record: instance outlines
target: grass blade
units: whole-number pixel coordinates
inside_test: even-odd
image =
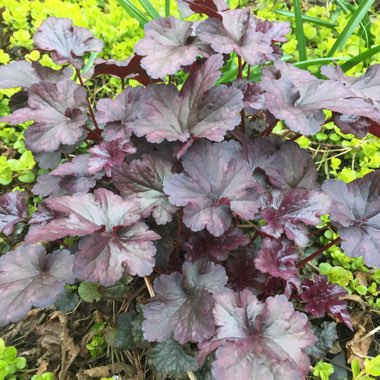
[[[171,12],[170,11],[170,0],[165,0],[165,17],[169,17]]]
[[[141,26],[145,25],[149,20],[142,12],[127,0],[118,0],[119,4],[123,7],[130,16],[134,18],[139,22]]]
[[[349,70],[358,64],[366,60],[371,58],[373,56],[378,53],[380,53],[380,45],[378,45],[374,47],[352,58],[346,62],[342,65],[341,66],[342,70],[345,72]]]
[[[139,0],[141,4],[151,18],[154,19],[161,17],[159,13],[149,0]]]
[[[332,56],[337,50],[341,50],[344,46],[349,37],[352,35],[356,27],[360,24],[375,1],[376,0],[364,0],[354,12],[346,25],[327,55]]]
[[[305,61],[300,61],[293,64],[295,66],[299,68],[307,68],[307,67],[319,65],[326,64],[330,63],[334,61],[349,61],[351,57],[346,57],[342,56],[340,57],[328,57],[313,59]]]
[[[92,52],[85,65],[81,70],[81,74],[83,74],[87,73],[89,69],[90,69],[94,62],[94,61],[98,54],[97,52]]]
[[[337,24],[322,20],[321,19],[310,16],[303,14],[301,16],[303,21],[308,21],[317,25],[323,26],[329,28],[334,28],[338,25]],[[295,14],[292,12],[284,10],[274,10],[274,14],[275,13],[293,18],[295,18]]]
[[[307,59],[306,50],[306,46],[305,37],[303,29],[303,24],[301,8],[300,0],[293,0],[296,26],[296,35],[298,43],[298,47],[299,59],[300,61],[304,61]]]

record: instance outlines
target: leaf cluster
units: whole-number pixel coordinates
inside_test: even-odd
[[[338,180],[320,180],[311,154],[292,141],[297,134],[314,135],[327,123],[326,108],[338,126],[360,136],[380,127],[380,100],[376,88],[380,73],[379,65],[371,66],[362,77],[347,77],[338,66],[324,66],[324,80],[279,59],[290,24],[257,19],[248,8],[231,10],[224,1],[182,1],[183,12],[207,14],[208,18],[196,23],[170,17],[156,19],[145,25],[145,36],[136,45],[134,55],[124,60],[95,60],[89,74],[92,80],[104,74],[119,77],[123,90],[114,97],[91,102],[82,73],[86,54],[100,53],[105,45],[88,30],[74,25],[71,19],[48,17],[39,27],[33,39],[38,51],[49,53],[60,69],[56,71],[36,63],[17,61],[0,67],[0,88],[23,87],[28,100],[0,120],[14,126],[31,121],[25,132],[25,144],[35,155],[40,167],[46,169],[31,191],[43,199],[31,217],[26,213],[27,205],[23,192],[7,193],[0,198],[0,230],[9,235],[20,222],[27,224],[24,243],[0,257],[1,325],[21,319],[31,307],[47,307],[57,301],[67,285],[83,280],[78,293],[89,302],[100,299],[102,290],[134,277],[155,276],[151,297],[143,309],[142,334],[151,343],[150,362],[161,376],[182,377],[185,372],[198,370],[210,359],[212,376],[219,379],[244,378],[305,378],[311,364],[307,349],[318,341],[310,321],[328,316],[352,328],[351,317],[342,298],[347,292],[324,276],[310,276],[304,265],[337,243],[350,257],[362,256],[367,266],[379,266],[380,171],[374,171],[348,184]],[[107,342],[117,348],[129,349],[138,336],[132,311],[119,316],[114,330],[105,331],[103,323],[88,348],[96,356]],[[328,226],[338,237],[308,256],[313,246],[315,230],[325,214],[329,214]],[[237,58],[237,78],[221,81],[228,65]],[[270,135],[280,121],[287,132],[281,138]],[[250,66],[260,67],[260,81],[250,79]],[[177,86],[175,76],[179,71],[186,81]],[[331,332],[328,343],[320,341],[321,352],[331,344]],[[139,81],[140,86],[129,86],[129,80]]]

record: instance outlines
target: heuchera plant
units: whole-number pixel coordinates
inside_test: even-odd
[[[380,170],[348,184],[335,180],[319,182],[311,155],[292,141],[301,134],[315,134],[327,121],[324,110],[332,111],[331,118],[344,130],[362,136],[370,131],[378,134],[380,118],[380,65],[372,67],[361,78],[344,76],[339,67],[329,66],[321,70],[327,79],[320,79],[281,60],[280,43],[286,41],[288,23],[263,21],[253,16],[250,8],[230,10],[224,0],[182,0],[179,5],[184,15],[202,13],[208,16],[204,21],[192,23],[171,17],[154,20],[145,26],[145,36],[136,46],[136,54],[124,61],[96,61],[91,74],[94,81],[98,75],[113,75],[120,78],[123,90],[113,98],[93,100],[87,92],[81,72],[87,52],[101,52],[103,44],[84,29],[73,26],[70,20],[51,17],[42,23],[34,38],[36,49],[50,53],[53,60],[63,68],[59,71],[22,61],[0,67],[0,88],[23,87],[27,101],[18,102],[14,113],[0,119],[12,125],[28,121],[34,122],[25,130],[25,142],[44,170],[32,191],[43,199],[35,213],[29,217],[26,192],[7,193],[0,197],[0,231],[8,235],[20,221],[29,225],[24,243],[0,258],[0,325],[18,321],[32,306],[45,307],[54,303],[66,284],[81,281],[97,282],[110,287],[127,276],[153,276],[155,296],[144,306],[143,337],[155,345],[152,362],[161,357],[175,357],[184,372],[201,369],[206,360],[212,363],[212,373],[215,379],[304,379],[310,369],[307,349],[316,342],[310,321],[328,315],[352,328],[350,316],[341,297],[345,291],[322,276],[311,277],[303,269],[306,263],[334,244],[340,244],[349,256],[363,256],[367,265],[380,266]],[[324,214],[330,214],[331,226],[340,236],[308,257],[304,250],[312,248],[315,229]],[[232,60],[238,64],[237,78],[228,83],[223,74]],[[287,129],[283,138],[270,136],[279,120]],[[252,65],[261,70],[261,81],[253,82],[250,78]],[[199,357],[197,363],[188,352],[188,342]],[[130,78],[139,81],[141,86],[128,86]],[[167,373],[178,374],[171,366]]]

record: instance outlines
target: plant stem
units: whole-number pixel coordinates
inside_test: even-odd
[[[243,66],[242,65],[242,59],[239,55],[238,57],[238,79],[241,79],[242,77]]]
[[[90,115],[94,125],[97,137],[99,138],[99,141],[101,141],[101,129],[100,129],[96,120],[94,112],[89,98],[87,90],[82,77],[79,69],[75,68],[75,71],[78,79],[81,85],[86,91],[86,99],[88,104]]]
[[[182,209],[178,211],[177,218],[178,225],[177,230],[177,235],[175,251],[175,255],[178,259],[179,257],[181,245],[180,242],[182,234],[183,228],[183,211]]]
[[[250,80],[250,74],[251,66],[252,65],[248,64],[247,73],[247,79]]]
[[[338,236],[337,238],[331,241],[331,242],[324,246],[319,249],[315,252],[298,263],[296,265],[297,268],[300,268],[307,264],[310,261],[317,257],[331,247],[340,241],[340,239]]]

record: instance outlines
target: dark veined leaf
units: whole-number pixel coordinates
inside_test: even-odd
[[[285,379],[304,380],[309,370],[310,361],[304,350],[316,342],[306,315],[295,311],[292,303],[283,295],[267,298],[265,303],[260,302],[248,289],[238,293],[228,291],[215,295],[215,305],[213,312],[217,327],[215,336],[209,341],[199,345],[200,351],[198,359],[202,365],[207,355],[216,349],[215,360],[212,367],[212,374],[217,380],[244,379],[266,379],[281,380]]]
[[[81,128],[87,120],[84,110],[87,104],[86,99],[86,91],[82,88],[78,86],[70,79],[60,81],[56,84],[45,81],[40,82],[31,86],[28,91],[28,107],[16,110],[13,114],[2,118],[1,121],[16,125],[31,120],[36,122],[25,131],[25,143],[27,148],[34,152],[51,152],[57,150],[61,144],[73,145],[79,141],[83,134],[83,129]]]
[[[69,79],[72,74],[72,69],[66,67],[64,69],[57,71],[41,65],[37,62],[30,63],[25,61],[14,61],[8,64],[0,66],[0,88],[4,89],[20,87],[26,89],[35,84],[45,80],[54,83],[56,83],[64,79]]]
[[[238,114],[243,107],[241,91],[233,87],[219,86],[212,88],[221,74],[219,70],[223,64],[223,59],[221,55],[214,55],[202,63],[194,64],[180,92],[173,84],[159,84],[153,85],[148,88],[142,101],[138,120],[130,125],[133,131],[138,137],[145,136],[148,141],[154,143],[159,143],[164,140],[185,142],[190,138],[206,138],[213,141],[222,141],[227,131],[232,129],[239,124],[240,118]]]
[[[380,267],[380,193],[380,170],[377,170],[359,179],[347,184],[339,180],[331,180],[324,182],[322,189],[332,198],[334,205],[330,212],[330,219],[337,225],[339,235],[342,241],[341,247],[347,255],[354,257],[363,256],[366,265]]]
[[[185,155],[183,159],[183,166],[186,173],[174,174],[164,181],[164,192],[169,195],[169,201],[176,206],[184,206],[184,215],[183,220],[186,226],[195,231],[199,231],[205,228],[214,236],[220,236],[231,227],[232,213],[236,214],[244,220],[251,220],[259,209],[263,192],[262,188],[252,176],[247,163],[242,159],[239,144],[233,141],[216,144],[203,140],[192,147]]]
[[[279,61],[274,64],[275,72],[272,68],[264,70],[263,79],[261,83],[262,88],[266,91],[266,104],[270,112],[278,119],[284,120],[289,129],[307,135],[314,134],[319,131],[325,120],[323,109],[331,110],[346,115],[362,116],[376,119],[380,117],[380,113],[374,106],[357,95],[355,92],[336,81],[330,80],[320,80],[309,73],[284,62]]]
[[[1,294],[0,305],[2,311],[0,317],[0,325],[4,325],[8,323],[17,321],[27,314],[27,313],[32,306],[39,307],[47,307],[53,304],[56,300],[59,294],[63,292],[65,284],[70,284],[74,282],[73,267],[73,258],[68,250],[57,250],[50,254],[46,254],[45,248],[40,245],[24,245],[0,257],[0,290]]]
[[[122,140],[115,140],[111,141],[103,141],[100,145],[96,145],[89,149],[90,155],[88,162],[88,172],[91,174],[102,172],[104,170],[107,176],[111,178],[111,172],[112,168],[117,166],[123,163],[126,156],[126,154],[132,154],[137,152],[136,148],[129,142],[125,142],[124,144]]]
[[[135,160],[130,163],[114,167],[112,171],[112,178],[114,183],[124,198],[138,201],[143,209],[143,216],[146,217],[152,214],[157,224],[166,224],[172,220],[172,216],[175,212],[178,209],[170,203],[167,196],[163,190],[163,181],[171,175],[171,170],[175,162],[165,157],[162,153],[155,152],[150,154],[143,154],[141,160]]]
[[[309,190],[302,188],[296,188],[283,191],[273,190],[269,207],[262,211],[262,215],[267,223],[260,229],[265,233],[278,239],[284,232],[288,239],[294,241],[299,247],[304,247],[308,244],[307,229],[307,225],[317,226],[320,222],[320,216],[329,212],[331,203],[330,199],[326,194],[321,191],[315,190]]]
[[[221,236],[215,237],[206,231],[192,234],[187,242],[182,246],[186,252],[186,260],[193,261],[203,258],[216,262],[226,260],[231,252],[241,247],[248,245],[250,241],[249,237],[243,233],[240,229],[234,229],[232,228]]]
[[[55,240],[68,236],[84,236],[79,242],[78,251],[75,255],[75,275],[82,280],[100,283],[105,286],[111,286],[126,273],[142,276],[150,274],[154,265],[154,257],[156,250],[152,241],[159,239],[158,235],[149,229],[147,225],[141,222],[137,222],[141,216],[140,205],[132,201],[125,201],[119,196],[105,189],[98,189],[92,194],[78,194],[45,200],[45,204],[53,211],[59,213],[56,217],[44,224],[31,227],[26,238],[27,242],[36,242],[42,240]]]
[[[325,356],[329,349],[331,349],[338,338],[336,327],[336,323],[332,322],[324,321],[321,326],[312,326],[313,333],[319,340],[312,346],[306,349],[306,352],[315,360],[319,359]]]
[[[228,280],[223,266],[202,260],[194,263],[185,262],[183,266],[183,274],[176,272],[169,275],[162,275],[155,280],[154,285],[155,297],[151,298],[144,310],[144,319],[143,326],[144,338],[150,341],[164,342],[169,339],[173,339],[182,344],[189,342],[201,342],[211,337],[216,329],[212,313],[214,303],[212,295],[221,291]]]
[[[298,254],[291,242],[285,239],[281,240],[277,240],[266,238],[262,240],[262,245],[255,260],[255,264],[256,268],[265,273],[267,273],[275,277],[281,278],[287,282],[287,288],[285,294],[290,295],[293,286],[300,289],[301,282],[298,269],[296,267],[296,262],[298,258]]]
[[[280,58],[280,54],[278,54],[278,48],[273,47],[273,42],[286,41],[285,35],[290,32],[289,23],[284,22],[280,23],[259,20],[250,14],[250,8],[229,10],[221,12],[221,19],[215,18],[208,18],[199,25],[196,30],[197,35],[201,41],[210,45],[214,51],[224,54],[235,52],[251,65],[255,65]]]
[[[301,299],[306,302],[305,311],[312,314],[315,317],[323,317],[327,312],[331,315],[347,325],[351,330],[353,329],[352,324],[351,317],[348,312],[346,303],[339,298],[346,295],[348,291],[336,284],[328,283],[328,280],[326,276],[318,276],[311,280],[307,279],[301,284],[305,291],[301,295]]]
[[[68,289],[64,288],[63,292],[60,294],[54,304],[57,309],[57,310],[61,311],[65,313],[68,313],[74,310],[78,305],[80,301],[80,298],[76,292],[72,292]]]
[[[183,18],[185,18],[195,13],[204,14],[210,17],[214,17],[222,19],[221,15],[218,12],[224,11],[228,9],[227,3],[223,0],[177,0],[179,10]]]
[[[4,233],[6,235],[10,235],[13,231],[15,225],[21,221],[25,220],[28,216],[27,193],[25,192],[16,191],[5,193],[0,196],[0,233]]]
[[[39,50],[50,52],[53,59],[57,64],[64,64],[69,63],[73,65],[76,69],[80,69],[83,65],[83,57],[86,52],[101,52],[103,48],[103,42],[94,38],[90,31],[84,28],[72,26],[72,20],[63,18],[49,17],[41,24],[34,36],[34,42]]]
[[[188,351],[176,342],[172,340],[168,340],[155,345],[151,350],[149,356],[149,362],[156,370],[159,377],[163,379],[168,377],[173,378],[187,378],[187,371],[194,371],[198,370],[199,366],[195,357],[187,352]]]
[[[183,66],[191,65],[201,53],[201,44],[192,38],[193,29],[193,23],[181,20],[171,17],[159,18],[146,24],[144,28],[144,38],[139,41],[135,47],[135,52],[142,57],[141,61],[141,65],[153,79],[166,77],[164,76],[174,74]]]
[[[132,326],[133,321],[136,316],[135,312],[129,312],[118,315],[115,326],[106,331],[105,338],[108,345],[114,348],[122,350],[130,350],[134,349],[134,340],[132,331],[133,325]]]

